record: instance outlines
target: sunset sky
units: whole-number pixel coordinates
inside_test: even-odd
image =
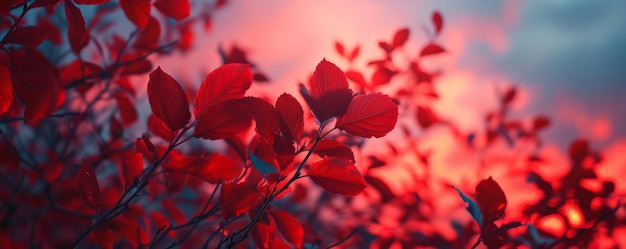
[[[225,8],[215,12],[213,29],[208,34],[198,34],[197,49],[191,56],[203,64],[179,66],[187,69],[196,67],[202,71],[219,63],[216,49],[219,43],[226,47],[235,44],[247,50],[250,58],[273,80],[262,92],[269,93],[279,85],[284,86],[284,91],[295,93],[297,82],[302,81],[322,57],[336,62],[340,67],[348,65],[334,52],[333,41],[341,41],[348,49],[360,43],[362,52],[356,67],[365,68],[366,61],[382,54],[377,46],[378,40],[389,40],[397,29],[407,27],[412,31],[405,49],[412,56],[428,38],[426,31],[430,32],[430,14],[437,9],[444,16],[444,30],[440,42],[449,52],[434,61],[444,73],[440,86],[449,97],[438,104],[442,112],[450,115],[458,114],[459,110],[449,110],[460,103],[469,102],[477,110],[488,108],[480,100],[493,93],[496,86],[517,85],[523,94],[518,104],[519,115],[544,114],[554,117],[556,121],[547,134],[547,138],[558,140],[562,148],[576,137],[588,137],[603,146],[608,146],[626,135],[626,117],[623,113],[626,90],[624,65],[626,65],[626,30],[626,2],[617,0],[598,2],[585,0],[515,1],[484,1],[479,4],[461,1],[355,1],[333,1],[325,0],[308,3],[297,1],[273,0],[269,1],[229,1]]]

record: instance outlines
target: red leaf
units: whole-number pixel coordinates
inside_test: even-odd
[[[179,225],[184,224],[186,223],[187,219],[185,215],[181,210],[171,199],[166,198],[161,202],[166,212],[171,218],[173,222],[173,224]]]
[[[133,153],[131,157],[128,160],[124,168],[123,169],[123,173],[126,187],[130,187],[133,183],[135,178],[139,176],[143,170],[144,166],[143,158],[141,153]]]
[[[8,111],[13,101],[14,97],[13,89],[13,85],[10,72],[6,65],[0,63],[0,115],[1,115]]]
[[[310,92],[311,96],[318,98],[327,93],[331,92],[335,90],[343,90],[348,89],[348,83],[346,78],[343,72],[334,64],[323,59],[317,66],[315,71],[312,76],[310,82]]]
[[[66,18],[68,21],[68,29],[67,33],[69,42],[72,49],[75,53],[79,53],[89,42],[89,34],[86,29],[85,25],[85,21],[82,14],[81,10],[74,5],[70,0],[65,0],[65,10]]]
[[[571,160],[572,159],[575,163],[579,163],[583,161],[590,153],[589,147],[589,143],[587,140],[583,139],[577,139],[571,143],[568,149],[568,154]]]
[[[274,135],[279,133],[278,119],[278,115],[275,109],[271,104],[264,100],[260,98],[254,97],[246,97],[239,100],[243,103],[249,108],[253,115],[256,123],[256,130],[258,134],[266,138],[272,139]]]
[[[62,87],[68,86],[74,83],[79,80],[90,77],[94,77],[103,72],[103,68],[100,66],[89,62],[78,60],[76,60],[71,63],[65,67],[61,69],[60,78],[60,82]]]
[[[145,28],[149,21],[151,8],[150,0],[120,0],[119,4],[127,18],[141,30]]]
[[[385,182],[379,178],[367,175],[364,177],[366,182],[379,192],[382,203],[386,203],[395,198],[396,196],[393,192]]]
[[[179,29],[180,35],[179,43],[177,45],[181,50],[186,51],[190,49],[192,47],[194,39],[193,22],[186,22],[181,24]]]
[[[116,92],[118,93],[113,94],[118,104],[118,108],[120,112],[122,122],[124,126],[128,126],[134,123],[137,119],[138,115],[134,105],[133,101],[126,96],[126,95],[121,92]]]
[[[160,119],[153,114],[151,114],[148,118],[148,127],[149,131],[158,136],[168,141],[172,141],[173,135],[172,130]]]
[[[344,56],[345,52],[345,50],[343,44],[338,41],[335,41],[335,49],[339,55]]]
[[[41,166],[44,170],[43,174],[44,176],[44,180],[49,183],[56,181],[58,179],[62,172],[63,166],[61,162],[59,161],[58,154],[55,152],[51,152],[53,153],[48,153],[48,161]]]
[[[272,217],[276,226],[285,239],[296,247],[301,248],[303,244],[304,238],[304,231],[300,223],[292,215],[287,212],[283,211],[272,211],[271,214]]]
[[[422,48],[422,49],[420,53],[420,57],[434,55],[445,52],[445,49],[438,45],[433,43],[431,43]]]
[[[270,219],[266,212],[257,215],[262,216],[258,219],[258,223],[252,228],[251,234],[255,243],[255,247],[259,249],[265,249],[274,248],[274,238],[276,238],[276,228],[274,223],[272,219]]]
[[[78,4],[83,4],[87,5],[94,4],[103,4],[108,2],[111,0],[73,0]]]
[[[101,204],[102,198],[100,192],[97,178],[95,172],[93,168],[90,164],[85,161],[82,166],[77,172],[76,176],[80,191],[83,197],[89,206],[98,210],[99,214],[101,210]]]
[[[191,116],[186,96],[182,88],[177,81],[158,67],[157,69],[150,74],[150,79],[148,85],[148,94],[149,100],[153,113],[167,125],[170,130],[175,131],[183,128],[187,123]]]
[[[497,183],[490,176],[489,178],[481,181],[476,187],[476,200],[479,207],[483,216],[483,220],[482,224],[485,226],[492,223],[503,215],[507,204],[507,200],[505,194]]]
[[[362,192],[366,187],[365,181],[356,167],[351,163],[335,158],[327,158],[312,165],[308,173],[312,180],[326,190],[330,192],[347,196],[355,196]]]
[[[224,155],[220,154],[211,154],[208,158],[202,159],[204,163],[197,165],[201,167],[197,169],[198,171],[194,173],[197,174],[209,182],[215,184],[221,181],[226,181],[231,180],[236,177],[241,173],[242,167],[240,163],[236,160],[229,156]]]
[[[319,155],[323,157],[332,157],[340,159],[346,161],[350,163],[355,163],[354,155],[352,151],[349,147],[344,144],[332,139],[324,139],[319,141],[318,145],[316,147],[314,152]]]
[[[547,128],[550,124],[550,120],[548,117],[542,116],[537,116],[533,121],[533,130],[538,131]]]
[[[141,60],[136,61],[122,68],[122,70],[120,73],[121,76],[126,76],[130,75],[143,74],[149,72],[152,68],[152,64],[149,60],[145,59],[141,59]],[[129,61],[127,60],[122,60],[122,62]]]
[[[59,45],[63,44],[63,40],[61,32],[59,28],[57,25],[52,23],[49,19],[50,18],[40,18],[38,22],[38,27],[40,27],[42,31],[43,30],[45,37],[46,35],[45,39],[47,39],[54,44]]]
[[[42,28],[35,26],[28,26],[24,27],[18,27],[14,30],[8,33],[4,39],[3,42],[7,44],[20,44],[24,46],[31,47],[36,47],[40,45],[46,38],[45,32]]]
[[[346,77],[350,80],[356,83],[361,87],[363,88],[367,87],[367,83],[364,77],[360,72],[353,70],[349,70],[345,72]]]
[[[260,194],[255,185],[248,182],[236,183],[229,182],[224,184],[221,189],[221,193],[219,199],[220,206],[223,218],[227,220],[234,217],[238,217],[247,212],[256,204],[260,197]]]
[[[400,47],[404,45],[408,39],[409,35],[409,30],[408,28],[405,28],[398,30],[394,35],[392,43],[392,47],[395,48]]]
[[[514,87],[512,87],[508,89],[502,98],[502,103],[506,105],[511,103],[515,98],[517,94],[517,89]]]
[[[251,86],[252,78],[252,73],[249,64],[240,64],[232,63],[221,66],[207,75],[200,88],[195,98],[194,115],[197,117],[212,105],[231,99],[238,99],[243,97],[247,89]]]
[[[432,110],[431,108],[424,106],[418,106],[417,109],[416,117],[419,124],[423,129],[425,129],[438,122],[440,122],[438,118]]]
[[[147,50],[154,49],[157,45],[161,35],[161,27],[159,22],[155,17],[150,17],[145,29],[141,30],[135,43],[135,47],[145,49]]]
[[[352,93],[350,89],[342,89],[330,91],[325,93],[319,97],[314,97],[310,95],[303,85],[300,85],[300,92],[317,119],[322,123],[323,123],[329,119],[340,116],[345,114],[352,99]]]
[[[435,34],[439,34],[441,32],[443,25],[443,20],[441,15],[440,12],[436,11],[434,12],[433,13],[431,19],[435,29]]]
[[[304,126],[303,117],[304,113],[302,107],[298,101],[294,97],[287,93],[283,93],[276,101],[276,110],[280,119],[279,124],[281,131],[284,136],[293,141],[298,141],[302,135]]]
[[[29,7],[31,8],[46,7],[49,5],[53,5],[57,4],[60,0],[36,0],[36,1],[32,3]],[[17,0],[13,0],[13,2],[17,2]]]
[[[56,101],[58,89],[57,84],[57,74],[56,69],[45,57],[35,50],[18,50],[10,54],[11,64],[11,76],[14,88],[17,94],[25,104],[24,117],[24,122],[28,124],[36,123],[42,118],[53,111],[57,101]]]
[[[247,107],[243,104],[235,100],[230,100],[216,105],[210,106],[202,113],[197,118],[197,126],[195,127],[194,136],[206,139],[216,140],[217,139],[224,139],[237,134],[246,129],[251,125],[252,115]]]
[[[391,78],[397,73],[385,67],[378,67],[378,68],[374,73],[372,76],[372,85],[376,87],[377,86],[383,85],[389,83],[391,79]]]
[[[378,93],[379,94],[359,95],[352,100],[346,113],[337,119],[336,127],[353,135],[369,138],[370,137],[382,137],[394,129],[398,116],[398,108],[389,96]]]
[[[0,16],[4,17],[8,16],[11,10],[12,5],[13,7],[14,0],[6,0],[4,1],[0,1]]]
[[[358,44],[352,51],[348,59],[349,59],[350,63],[351,62],[359,55],[360,50],[360,46]]]
[[[177,20],[182,20],[190,15],[190,8],[191,8],[189,0],[156,0],[153,5],[161,12],[165,15],[173,18]]]

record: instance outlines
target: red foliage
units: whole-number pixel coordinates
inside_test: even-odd
[[[607,156],[595,150],[594,140],[579,139],[572,142],[567,151],[571,165],[558,177],[539,172],[551,165],[542,153],[541,133],[550,128],[553,118],[540,115],[518,121],[508,116],[519,89],[511,86],[499,95],[497,108],[485,114],[484,130],[466,132],[432,106],[440,97],[436,86],[439,73],[423,65],[434,55],[445,56],[447,51],[437,39],[445,27],[441,13],[434,12],[429,40],[415,51],[409,51],[410,28],[399,28],[390,39],[378,41],[383,56],[366,61],[367,71],[355,65],[361,49],[359,44],[349,47],[337,41],[333,47],[349,67],[345,72],[336,64],[322,58],[307,83],[299,86],[301,101],[287,92],[264,97],[246,96],[253,84],[270,81],[238,46],[218,50],[224,64],[207,74],[198,89],[182,83],[156,65],[153,54],[165,56],[174,51],[183,55],[193,47],[195,24],[212,24],[211,14],[228,3],[224,0],[211,3],[183,0],[57,0],[11,1],[0,2],[0,49],[0,221],[0,248],[155,248],[168,247],[199,248],[237,248],[400,247],[462,248],[483,243],[488,248],[516,247],[549,248],[593,247],[600,236],[608,236],[625,225],[614,181],[599,178],[597,168]],[[466,207],[467,219],[451,216],[444,226],[438,212],[444,195],[449,195],[450,179],[433,179],[432,172],[441,160],[439,151],[422,144],[423,139],[435,125],[449,134],[467,156],[460,161],[478,164],[481,171],[456,183],[458,206],[447,204],[452,211]],[[511,162],[511,175],[524,177],[539,197],[522,207],[517,205],[502,175],[485,178],[485,170],[504,161]],[[116,29],[115,11],[126,16],[134,26],[130,34]],[[150,110],[139,105],[146,91]],[[147,75],[146,89],[133,83]],[[476,188],[473,194],[464,194],[465,184]],[[502,153],[504,143],[517,153]],[[398,190],[406,183],[415,184],[407,191]],[[388,173],[402,172],[396,180]],[[153,5],[159,14],[150,13]],[[381,93],[392,88],[396,93]],[[383,138],[397,128],[390,138]]]

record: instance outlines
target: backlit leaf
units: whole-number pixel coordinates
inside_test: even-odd
[[[150,16],[151,6],[150,0],[119,0],[119,4],[127,18],[141,30],[145,28],[149,21]]]
[[[302,135],[304,126],[303,116],[304,112],[301,105],[291,94],[284,93],[276,100],[276,110],[279,117],[279,125],[280,129],[284,136],[293,141],[298,141]]]
[[[4,43],[11,44],[20,44],[24,46],[31,47],[37,47],[46,39],[45,32],[43,29],[37,26],[18,27],[12,31],[7,34],[3,41]]]
[[[394,35],[392,43],[392,47],[396,48],[404,45],[408,39],[409,35],[409,29],[407,28],[403,28],[399,30],[398,29]]]
[[[322,123],[323,123],[332,118],[340,116],[345,114],[352,100],[352,94],[350,89],[342,89],[334,90],[325,93],[318,97],[314,97],[308,94],[308,92],[303,85],[300,85],[300,91],[303,97],[307,103],[309,107],[317,119]]]
[[[481,181],[476,187],[476,200],[479,207],[483,216],[483,224],[487,224],[493,222],[504,214],[505,209],[507,205],[507,201],[506,197],[504,193],[498,184],[490,176],[489,178]]]
[[[157,45],[161,35],[161,26],[158,20],[154,17],[150,17],[148,22],[145,28],[140,31],[134,46],[140,48],[148,50],[150,49],[154,49]]]
[[[370,94],[368,95],[359,95],[354,98],[350,104],[346,113],[337,119],[336,127],[353,135],[359,136],[367,138],[372,137],[382,137],[394,129],[398,116],[398,108],[389,96],[380,94]]]
[[[122,92],[118,92],[113,95],[116,100],[118,105],[118,109],[120,113],[121,119],[124,126],[128,126],[132,124],[137,121],[138,116],[137,111],[133,102],[127,95]]]
[[[36,123],[54,109],[57,101],[58,86],[56,68],[41,54],[35,50],[18,50],[10,54],[11,64],[11,77],[15,91],[25,104],[24,115],[24,122],[28,124]]]
[[[279,133],[278,116],[275,108],[271,104],[264,100],[260,98],[254,97],[246,97],[239,100],[243,103],[249,108],[253,115],[256,123],[256,130],[258,134],[266,138],[273,138],[274,135]]]
[[[435,29],[435,34],[439,34],[441,31],[443,27],[443,19],[441,14],[437,11],[436,11],[432,14],[431,18],[433,25]]]
[[[437,44],[431,43],[422,48],[422,49],[420,53],[420,57],[428,56],[433,55],[439,54],[445,52],[445,49]]]
[[[346,161],[336,158],[327,158],[313,164],[308,172],[309,177],[317,184],[329,192],[349,196],[355,196],[362,192],[366,187],[365,181],[358,169],[352,164]]]
[[[13,88],[13,84],[11,79],[11,75],[6,65],[0,63],[0,115],[4,114],[10,107],[13,101],[14,97]]]
[[[85,21],[82,14],[81,10],[74,5],[70,0],[65,0],[65,10],[66,18],[68,22],[68,26],[67,33],[70,46],[75,53],[79,53],[89,42],[89,34],[86,29],[85,25]]]
[[[417,107],[416,114],[417,119],[418,123],[421,127],[421,128],[425,129],[429,127],[438,122],[439,122],[439,120],[435,114],[432,109],[426,106],[421,106],[421,105]]]
[[[286,240],[298,248],[301,248],[304,240],[304,231],[301,224],[288,212],[278,210],[280,211],[272,211],[271,215],[277,228]]]
[[[100,192],[97,178],[95,172],[93,168],[90,164],[85,161],[81,167],[76,174],[79,189],[83,197],[89,206],[98,210],[99,214],[101,210],[101,204],[102,198]]]
[[[352,151],[349,147],[344,144],[332,139],[324,139],[319,141],[318,145],[316,147],[314,152],[319,155],[323,157],[332,157],[340,159],[351,163],[355,163],[354,155]]]
[[[191,8],[189,0],[156,0],[153,5],[161,12],[165,15],[173,18],[177,20],[182,20],[190,15]]]
[[[255,185],[248,182],[236,183],[229,182],[222,185],[221,192],[219,199],[220,206],[223,218],[227,220],[234,217],[238,217],[247,212],[256,204],[260,197],[260,194]]]
[[[195,127],[194,136],[206,139],[216,140],[217,139],[224,139],[237,134],[248,128],[251,124],[252,119],[252,115],[247,107],[243,104],[235,100],[229,100],[216,105],[210,106],[202,113],[197,118],[197,126]]]
[[[133,153],[127,161],[123,169],[123,174],[125,182],[125,186],[128,187],[132,185],[134,181],[135,178],[139,176],[144,168],[144,166],[143,157],[141,153]]]
[[[201,159],[205,162],[197,165],[201,168],[198,168],[196,174],[198,174],[204,179],[211,183],[217,183],[221,181],[226,181],[231,180],[239,175],[242,169],[241,163],[229,156],[215,153],[210,155],[205,159]]]
[[[186,125],[191,116],[189,109],[189,105],[184,91],[178,82],[173,77],[162,71],[159,67],[150,74],[150,79],[148,83],[148,97],[153,113],[167,125],[170,130],[175,131],[181,129]]]
[[[252,78],[252,72],[248,64],[242,64],[232,63],[221,66],[207,75],[200,88],[195,98],[194,115],[197,117],[209,107],[211,106],[230,99],[238,99],[243,97],[247,89],[251,86]]]
[[[327,60],[323,59],[317,66],[315,71],[312,76],[310,82],[310,92],[311,96],[318,98],[324,94],[336,90],[341,90],[348,89],[348,83],[346,78],[343,72],[335,65]]]

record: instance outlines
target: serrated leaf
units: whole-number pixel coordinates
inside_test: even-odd
[[[195,98],[194,115],[197,117],[211,106],[230,99],[238,99],[243,97],[247,89],[251,86],[252,78],[252,72],[248,64],[242,64],[232,63],[221,66],[207,75],[200,88]]]
[[[340,159],[351,163],[355,163],[354,155],[352,151],[349,147],[344,144],[332,139],[321,139],[315,149],[315,153],[323,157],[332,157]]]
[[[366,187],[365,181],[358,169],[353,164],[336,158],[327,158],[313,164],[308,172],[309,177],[317,184],[329,192],[339,194],[346,196],[355,196],[362,192]]]
[[[391,98],[387,95],[383,95],[379,94],[359,95],[354,98],[350,104],[345,114],[337,119],[336,127],[353,135],[359,136],[367,138],[372,137],[382,137],[394,129],[398,116],[398,108]]]
[[[235,100],[230,100],[211,106],[205,110],[197,118],[197,125],[194,131],[194,136],[197,137],[214,140],[219,139],[224,139],[237,134],[250,127],[252,120],[252,115],[247,107],[243,104]]]
[[[292,141],[298,141],[302,135],[303,131],[304,125],[303,117],[304,113],[303,109],[299,102],[291,95],[284,92],[276,101],[276,109],[279,119],[279,127],[283,135]]]

